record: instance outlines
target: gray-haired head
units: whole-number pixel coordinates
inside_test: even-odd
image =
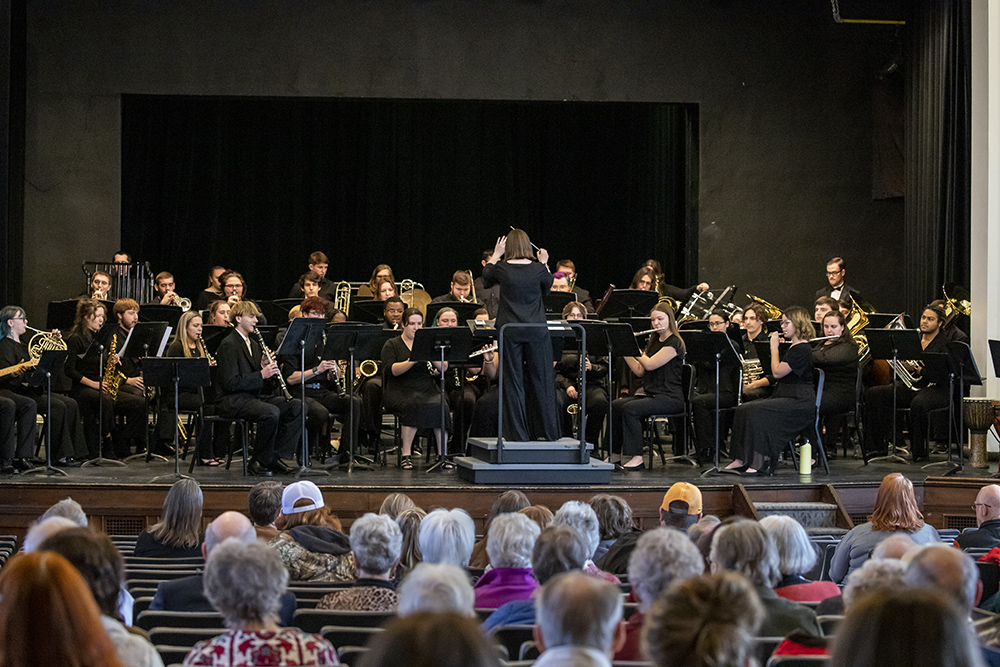
[[[222,614],[226,627],[241,628],[251,624],[259,624],[277,620],[282,597],[286,590],[289,577],[288,572],[277,552],[262,542],[256,541],[245,543],[231,537],[213,549],[207,560],[204,575],[204,589],[206,596],[214,608]]]
[[[390,516],[371,513],[366,513],[351,525],[349,538],[351,548],[360,570],[368,574],[385,575],[399,559],[402,543],[402,533],[396,522]]]
[[[41,515],[40,520],[57,516],[66,518],[72,521],[79,527],[88,527],[88,519],[81,505],[68,496],[50,507]]]
[[[67,518],[60,516],[55,516],[40,521],[31,526],[28,531],[23,542],[22,549],[26,554],[37,550],[38,546],[42,543],[49,537],[64,530],[80,527],[73,521]]]
[[[475,527],[472,518],[462,509],[441,509],[432,510],[421,522],[418,539],[424,563],[445,563],[464,568],[468,565],[475,542]]]
[[[206,555],[228,538],[234,538],[243,543],[253,542],[257,539],[256,532],[251,522],[246,516],[234,511],[226,511],[210,523],[206,529],[204,545]]]
[[[891,535],[877,544],[872,553],[872,559],[902,559],[907,552],[917,545],[909,535],[900,533]]]
[[[465,570],[454,565],[421,563],[408,574],[399,589],[398,616],[406,616],[416,613],[450,612],[469,617],[474,617],[475,593]]]
[[[257,526],[269,526],[274,522],[281,508],[281,499],[284,488],[280,482],[270,480],[257,483],[252,487],[248,495],[248,512],[251,522]]]
[[[555,575],[581,569],[589,558],[587,552],[588,544],[575,528],[565,525],[551,525],[542,531],[535,543],[532,554],[532,567],[533,575],[538,582],[543,585]]]
[[[686,535],[674,529],[662,527],[658,527],[643,534],[637,542],[628,562],[628,574],[633,590],[638,597],[640,610],[644,612],[662,595],[673,582],[680,581],[702,574],[704,570],[704,560],[699,550]]]
[[[800,575],[810,571],[815,564],[817,557],[816,551],[811,542],[804,528],[793,518],[783,515],[771,515],[760,520],[760,524],[773,540],[778,551],[779,569],[783,575]]]
[[[553,524],[570,526],[576,529],[586,541],[588,549],[588,559],[592,558],[600,542],[600,525],[594,509],[586,503],[579,501],[572,500],[566,502],[558,509],[553,518]]]
[[[975,605],[979,576],[977,566],[970,556],[950,546],[938,545],[931,545],[920,550],[910,562],[904,575],[904,581],[908,586],[938,592],[957,604],[963,611],[971,609]]]
[[[904,576],[907,566],[898,559],[867,560],[862,566],[849,574],[842,595],[845,610],[849,609],[856,601],[870,594],[890,590],[901,590],[904,586]]]
[[[535,601],[536,616],[545,649],[563,646],[591,647],[607,655],[611,652],[615,634],[615,629],[623,614],[623,600],[618,588],[600,578],[580,572],[572,572],[555,576],[542,587]]]
[[[713,535],[710,553],[710,559],[719,569],[735,571],[745,575],[754,585],[772,587],[780,580],[780,571],[778,567],[778,553],[774,541],[756,521],[741,521],[719,527]]]
[[[704,535],[710,533],[722,522],[716,515],[704,515],[696,522],[687,528],[687,535],[691,542],[697,545]]]
[[[539,526],[525,515],[518,513],[506,513],[498,516],[491,522],[487,539],[487,552],[492,568],[530,568],[532,550],[540,532]]]

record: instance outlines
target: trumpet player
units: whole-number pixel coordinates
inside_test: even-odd
[[[239,301],[230,309],[236,327],[222,341],[216,353],[217,368],[216,405],[217,413],[223,417],[245,419],[258,425],[248,472],[255,475],[288,474],[292,469],[281,458],[293,456],[301,436],[301,402],[297,399],[286,400],[273,394],[267,381],[280,373],[278,363],[266,357],[260,342],[252,335],[260,317],[260,311],[252,301]]]
[[[910,422],[909,426],[911,453],[914,462],[924,461],[928,457],[927,438],[927,419],[930,411],[948,406],[948,377],[939,375],[929,368],[908,367],[908,362],[900,362],[912,376],[913,391],[901,380],[895,379],[896,408],[910,408]],[[885,454],[894,427],[893,410],[893,385],[870,387],[865,393],[864,433],[866,450],[869,456]],[[921,345],[925,353],[947,353],[947,341],[941,330],[945,317],[944,311],[936,306],[927,306],[922,312],[919,325],[921,336]]]
[[[186,310],[190,310],[191,306],[190,300],[181,298],[175,291],[175,280],[173,275],[165,271],[158,274],[155,279],[155,290],[152,303],[156,304],[176,306],[184,308],[186,306]]]
[[[103,271],[95,271],[91,277],[87,293],[80,295],[80,298],[91,298],[101,300],[110,300],[111,279],[109,274]]]
[[[569,290],[575,294],[577,302],[583,304],[588,313],[596,313],[589,291],[580,287],[577,283],[577,275],[574,262],[569,259],[558,260],[555,266],[555,273],[563,273],[568,282]]]
[[[449,292],[432,299],[430,303],[463,302],[472,302],[470,296],[472,288],[472,277],[468,271],[454,271],[450,285]]]
[[[318,286],[318,296],[331,302],[334,301],[336,294],[336,284],[326,278],[329,265],[328,257],[322,252],[317,251],[310,254],[308,261],[308,269],[307,274],[311,272],[316,275]],[[306,298],[311,295],[305,293],[301,276],[300,280],[293,284],[289,293],[289,298]]]
[[[248,299],[246,294],[247,290],[245,281],[241,274],[235,271],[228,271],[221,277],[221,281],[223,292],[223,296],[231,308],[237,303],[244,300],[256,304],[252,299]],[[266,325],[267,321],[265,317],[257,307],[259,324]]]

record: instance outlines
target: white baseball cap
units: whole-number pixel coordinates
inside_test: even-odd
[[[325,503],[320,489],[312,481],[304,480],[290,484],[282,491],[281,510],[284,515],[300,513],[324,507]],[[313,501],[309,504],[296,507],[296,503],[303,498]]]

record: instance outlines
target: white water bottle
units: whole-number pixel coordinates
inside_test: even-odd
[[[808,439],[800,446],[799,457],[799,475],[811,475],[812,460],[811,445],[810,441]]]

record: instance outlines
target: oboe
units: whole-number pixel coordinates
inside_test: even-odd
[[[259,329],[254,328],[254,332],[262,348],[263,353],[267,359],[269,364],[276,363],[276,359],[270,349],[267,347]],[[292,396],[289,391],[285,380],[279,371],[276,376],[278,380],[284,397],[286,401],[291,400]]]

